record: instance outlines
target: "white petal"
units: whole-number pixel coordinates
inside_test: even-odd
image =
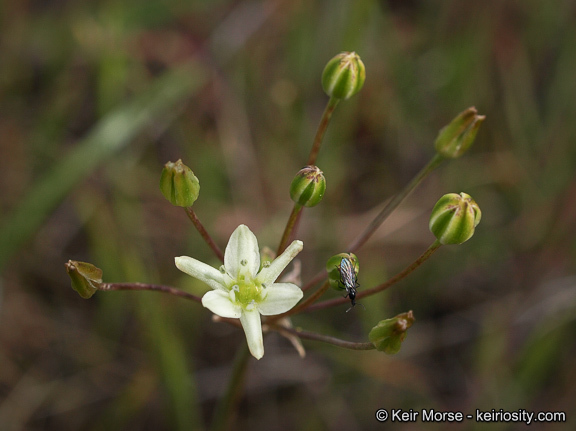
[[[226,269],[233,278],[237,278],[239,274],[248,274],[253,278],[258,271],[260,264],[260,257],[257,240],[255,236],[248,227],[244,225],[239,225],[231,235],[225,251],[224,260],[224,264]]]
[[[202,298],[202,305],[207,308],[215,314],[227,318],[240,318],[242,310],[241,307],[233,303],[227,293],[221,290],[214,290],[206,293]]]
[[[191,276],[209,285],[213,289],[227,290],[227,281],[229,281],[229,277],[225,274],[223,274],[218,270],[208,265],[193,258],[185,256],[175,257],[175,263],[178,269]]]
[[[256,359],[260,359],[264,354],[263,340],[260,314],[256,308],[254,310],[250,311],[243,310],[240,319],[241,322],[246,335],[248,346],[251,353]]]
[[[258,308],[262,315],[274,315],[283,313],[294,307],[303,296],[302,290],[297,286],[291,283],[274,283],[267,288],[267,295],[263,301],[258,304]]]
[[[258,274],[257,279],[262,283],[268,285],[273,283],[287,266],[302,249],[303,245],[302,241],[295,240],[286,248],[284,252],[273,261],[268,267],[264,267]]]

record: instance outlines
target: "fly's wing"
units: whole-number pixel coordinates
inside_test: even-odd
[[[349,259],[343,258],[340,265],[340,271],[341,279],[344,285],[348,288],[355,286],[354,275],[354,271],[351,263]]]
[[[341,280],[347,290],[355,289],[360,286],[357,282],[356,272],[355,271],[351,261],[347,258],[343,258],[339,267],[340,270]]]

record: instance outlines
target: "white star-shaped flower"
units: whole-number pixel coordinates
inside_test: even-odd
[[[275,281],[290,262],[303,248],[303,243],[297,240],[292,242],[280,256],[260,269],[260,254],[256,237],[246,225],[239,225],[231,235],[224,254],[224,264],[219,270],[190,257],[184,256],[174,258],[176,265],[183,272],[208,284],[213,290],[206,293],[202,299],[202,305],[219,316],[227,318],[239,318],[245,332],[250,352],[256,359],[260,359],[264,353],[262,330],[260,314],[267,316],[281,314],[291,309],[303,296],[302,290],[293,283],[275,283]]]

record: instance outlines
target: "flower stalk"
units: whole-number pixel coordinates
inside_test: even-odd
[[[102,283],[98,290],[107,291],[118,291],[122,290],[127,291],[146,291],[144,290],[166,293],[185,299],[201,303],[201,298],[197,296],[181,290],[170,286],[150,284],[140,283]]]
[[[303,207],[299,204],[295,203],[287,223],[284,231],[277,251],[277,255],[281,254],[285,249],[289,241],[297,223],[299,220],[301,212]]]
[[[267,319],[266,323],[272,323],[280,319],[300,312],[306,309],[317,301],[326,291],[330,286],[330,284],[327,280],[319,289],[307,298],[302,302],[298,303],[295,307],[279,315],[273,316]]]
[[[372,342],[352,342],[326,335],[313,332],[305,331],[299,328],[289,328],[277,325],[271,325],[271,328],[282,334],[284,333],[298,336],[299,338],[324,342],[343,348],[354,350],[373,350],[376,348]]]
[[[322,143],[323,139],[331,118],[334,111],[340,100],[339,98],[331,97],[327,103],[317,130],[309,156],[307,164],[310,165],[315,165]]]
[[[213,251],[220,261],[224,262],[224,255],[221,250],[211,237],[198,218],[192,207],[184,207],[187,215],[194,225],[204,240]]]
[[[390,279],[383,283],[373,288],[361,291],[359,291],[356,297],[357,299],[369,296],[375,294],[384,290],[395,284],[403,279],[411,273],[426,261],[441,245],[437,239],[427,250],[410,265]],[[302,311],[308,312],[331,307],[345,303],[349,300],[345,298],[336,298],[311,305]]]
[[[388,217],[413,190],[433,171],[441,164],[444,159],[441,155],[435,154],[432,158],[404,188],[392,198],[366,228],[363,233],[358,236],[347,248],[350,252],[356,252],[374,233]]]
[[[410,182],[397,194],[389,201],[381,211],[371,222],[366,228],[346,249],[353,253],[357,251],[374,233],[388,217],[413,190],[433,171],[441,164],[444,159],[441,155],[435,154],[432,158]],[[304,292],[308,290],[327,276],[326,270],[322,269],[301,288]]]

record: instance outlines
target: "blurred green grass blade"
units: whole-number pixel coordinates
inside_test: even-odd
[[[169,318],[169,314],[163,309],[157,299],[149,295],[141,295],[138,299],[141,319],[143,324],[147,326],[147,332],[151,346],[157,355],[158,368],[161,373],[169,399],[165,402],[169,407],[171,414],[171,429],[180,431],[201,430],[201,416],[196,395],[196,386],[193,377],[189,372],[188,367],[189,358],[184,344],[181,338],[177,336],[177,332]]]
[[[88,176],[100,165],[130,143],[133,138],[150,124],[169,121],[172,117],[171,108],[190,96],[204,82],[205,76],[201,68],[196,64],[187,64],[158,78],[146,91],[136,96],[130,101],[106,115],[76,147],[67,154],[42,177],[37,180],[34,186],[10,215],[4,219],[0,229],[0,272],[14,253],[34,234],[45,219],[73,188]]]

